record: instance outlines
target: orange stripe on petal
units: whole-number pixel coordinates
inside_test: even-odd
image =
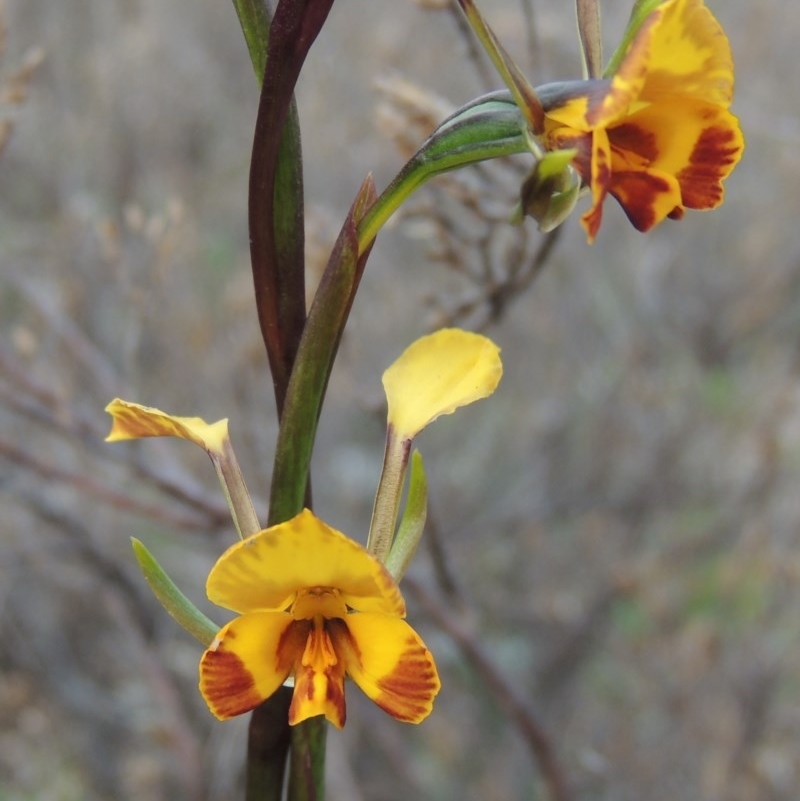
[[[342,728],[346,718],[344,687],[345,668],[340,656],[336,651],[328,630],[329,625],[337,621],[326,621],[324,625],[320,623],[310,631],[304,652],[298,661],[295,671],[295,688],[289,712],[289,724],[294,725],[308,718],[323,714],[336,728]]]
[[[262,612],[236,618],[221,630],[208,650],[203,654],[200,664],[200,691],[213,714],[220,719],[227,719],[251,710],[275,692],[287,677],[295,661],[301,654],[309,626],[306,621],[294,621],[288,613]]]
[[[264,699],[257,690],[254,677],[236,654],[228,651],[206,651],[202,658],[200,666],[201,676],[200,690],[213,714],[219,719],[228,719],[251,710],[260,704]]]
[[[383,615],[364,613],[353,613],[344,620],[329,621],[329,628],[337,652],[343,660],[347,672],[366,695],[387,713],[402,721],[418,723],[428,716],[441,685],[433,658],[422,640],[405,621]]]

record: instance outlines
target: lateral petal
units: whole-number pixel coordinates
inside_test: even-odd
[[[404,620],[379,614],[352,613],[344,620],[328,620],[328,626],[335,649],[343,661],[347,672],[364,693],[386,712],[401,721],[419,723],[431,712],[433,701],[441,686],[433,657],[417,633]]]
[[[206,586],[209,599],[218,605],[243,613],[266,609],[281,610],[287,609],[300,589],[314,587],[336,588],[351,608],[405,615],[405,606],[397,586],[382,564],[359,544],[327,525],[307,509],[291,520],[264,530],[232,546],[220,558],[210,572]]]
[[[683,208],[708,209],[718,206],[723,200],[722,180],[727,177],[741,158],[744,142],[736,118],[720,106],[688,98],[671,98],[639,111],[609,131],[613,154],[611,191],[617,198],[636,227],[642,231],[648,230],[669,215],[679,216]]]
[[[275,692],[286,679],[304,647],[310,625],[307,621],[294,621],[290,615],[282,612],[258,612],[236,618],[223,628],[201,658],[199,689],[212,713],[219,719],[227,719],[251,710]]]

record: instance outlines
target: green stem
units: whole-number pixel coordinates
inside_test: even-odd
[[[414,450],[411,457],[407,496],[404,512],[389,554],[385,562],[386,567],[397,582],[403,577],[414,555],[424,530],[427,513],[427,485],[423,461],[419,451]]]
[[[229,438],[225,438],[221,451],[208,451],[219,480],[240,539],[250,536],[261,530],[261,526],[259,522],[239,464]]]
[[[253,712],[248,734],[246,777],[246,801],[281,801],[286,767],[286,757],[290,743],[291,733],[287,724],[290,704],[292,699],[292,688],[282,687]]]
[[[291,732],[292,740],[289,775],[289,801],[323,801],[327,723],[323,715],[305,720],[293,727]]]
[[[388,429],[382,470],[375,499],[367,544],[367,550],[385,563],[392,546],[412,441],[408,439],[398,438],[391,425]]]
[[[519,107],[508,92],[502,91],[479,98],[463,107],[440,125],[386,188],[360,221],[358,227],[359,252],[372,243],[382,227],[413,192],[431,178],[439,174],[490,159],[528,152],[528,143],[524,134],[525,122]]]

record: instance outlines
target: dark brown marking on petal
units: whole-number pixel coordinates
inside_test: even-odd
[[[256,689],[253,677],[237,654],[219,648],[215,650],[207,650],[202,657],[200,665],[200,683],[201,691],[212,712],[220,719],[226,719],[249,711],[263,701]]]
[[[601,187],[606,188],[610,185],[612,178],[611,164],[607,161],[605,161],[597,166],[597,174],[594,180]],[[594,191],[594,183],[592,188]]]
[[[614,127],[608,131],[609,140],[615,156],[632,166],[645,167],[653,163],[659,154],[656,138],[653,133],[633,123],[625,123]],[[632,153],[635,158],[631,158]]]
[[[406,642],[407,647],[398,663],[390,674],[378,680],[377,685],[383,694],[375,699],[375,703],[385,711],[401,721],[419,721],[429,711],[432,701],[441,686],[431,653],[413,637],[409,637]]]
[[[666,179],[654,174],[642,171],[623,171],[614,173],[610,192],[617,199],[631,222],[637,230],[644,232],[649,230],[660,221],[656,216],[655,207],[655,196],[670,191],[670,186]]]
[[[278,669],[289,671],[301,658],[314,623],[310,620],[294,620],[282,634],[279,640],[276,654]]]
[[[681,189],[684,206],[695,209],[708,209],[716,207],[722,202],[723,194],[722,179],[726,177],[738,160],[741,149],[734,130],[728,127],[714,126],[703,130],[694,147],[687,166],[679,172],[677,176]]]
[[[327,684],[327,698],[328,706],[327,717],[333,724],[339,728],[343,727],[346,721],[346,708],[344,684],[344,669],[340,661],[337,665],[333,666],[326,670]]]

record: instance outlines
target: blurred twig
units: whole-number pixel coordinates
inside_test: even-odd
[[[0,438],[0,456],[17,466],[21,466],[33,471],[41,478],[47,481],[54,481],[71,486],[82,493],[114,508],[143,515],[163,524],[180,528],[207,531],[209,527],[209,516],[197,515],[183,515],[164,509],[163,504],[151,504],[136,500],[127,493],[111,489],[90,478],[83,472],[70,471],[47,463],[36,457],[22,448],[17,447]]]
[[[456,617],[448,612],[448,606],[438,601],[428,589],[411,577],[405,577],[404,586],[427,613],[455,642],[472,667],[480,674],[489,690],[519,731],[537,763],[551,801],[570,801],[572,797],[563,771],[559,763],[552,740],[528,702],[520,696],[512,684],[499,670],[482,647],[473,629],[465,623],[463,616]]]
[[[168,745],[176,758],[184,790],[189,801],[203,801],[200,745],[192,727],[174,677],[163,666],[163,656],[154,652],[157,644],[148,595],[133,573],[95,542],[89,529],[76,517],[54,505],[45,495],[28,493],[25,504],[37,517],[69,540],[76,553],[84,563],[88,573],[102,583],[102,606],[127,637],[136,637],[139,663],[169,728]]]

